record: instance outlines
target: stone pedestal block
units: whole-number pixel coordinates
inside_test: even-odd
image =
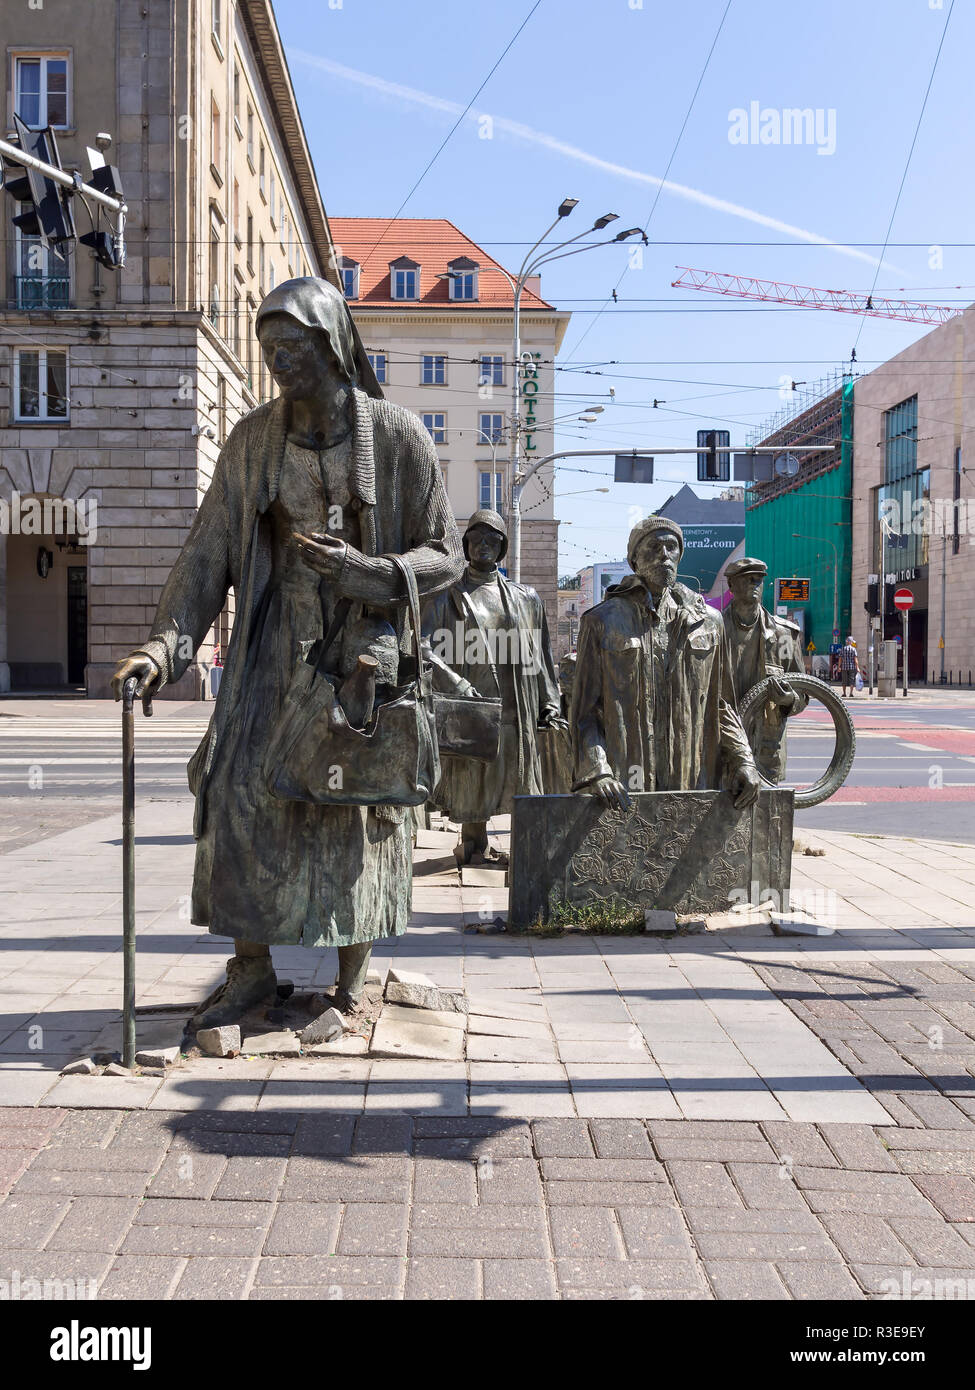
[[[793,791],[762,790],[755,805],[737,812],[727,791],[634,793],[630,809],[624,812],[606,809],[592,797],[578,794],[515,798],[511,830],[509,924],[516,929],[547,921],[556,905],[581,908],[603,903],[608,909],[632,907],[635,917],[648,909],[668,909],[678,913],[723,911],[739,903],[767,898],[771,889],[780,904],[789,902],[793,824]]]

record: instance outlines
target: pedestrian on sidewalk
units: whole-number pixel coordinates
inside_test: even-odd
[[[841,669],[843,685],[843,698],[854,698],[856,683],[856,678],[860,671],[856,643],[853,637],[849,634],[841,653]]]

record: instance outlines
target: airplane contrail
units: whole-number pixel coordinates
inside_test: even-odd
[[[816,233],[697,189],[607,160],[565,142],[547,133],[495,114],[471,109],[467,118],[475,123],[487,115],[495,128],[514,138],[548,149],[567,158],[630,181],[647,185],[716,212],[723,213],[807,243],[823,246],[876,267],[882,264],[880,260],[866,252],[834,241]],[[326,72],[333,76],[392,98],[455,116],[461,115],[465,108],[459,103],[358,70],[300,49],[289,49],[289,59]]]

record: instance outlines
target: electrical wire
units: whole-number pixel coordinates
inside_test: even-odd
[[[704,63],[662,177],[657,187],[649,213],[642,229],[645,243],[647,232],[675,158],[724,25],[732,4],[732,0],[727,0]],[[613,294],[607,298],[573,348],[570,357],[577,351],[613,298],[629,267],[625,265],[614,287]]]
[[[921,106],[901,178],[891,212],[883,245],[878,261],[870,294],[875,290],[888,245],[890,235],[899,205],[916,145],[918,137],[954,8],[955,0],[950,0],[949,7]],[[861,319],[854,345],[854,354],[859,343],[867,317],[865,312]]]

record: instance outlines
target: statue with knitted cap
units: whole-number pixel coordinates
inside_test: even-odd
[[[684,543],[681,527],[669,518],[653,515],[632,528],[626,556],[634,572],[609,589],[603,601],[585,613],[581,619],[570,721],[575,755],[575,790],[596,796],[606,805],[622,810],[629,805],[629,792],[730,789],[738,809],[755,801],[761,783],[748,741],[737,714],[727,635],[720,616],[697,593],[676,581]]]
[[[505,857],[489,849],[487,823],[494,814],[510,813],[514,795],[540,795],[543,791],[537,732],[540,727],[565,727],[544,607],[536,590],[501,576],[497,567],[507,551],[506,523],[496,511],[485,509],[471,515],[462,541],[467,563],[459,582],[431,598],[425,607],[423,629],[431,661],[435,688],[447,694],[498,699],[503,703],[499,756],[490,763],[456,756],[442,759],[442,776],[433,800],[462,828],[456,856],[460,862]]]

